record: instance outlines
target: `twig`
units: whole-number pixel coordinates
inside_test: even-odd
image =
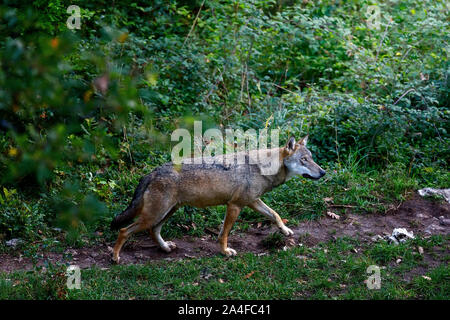
[[[332,207],[339,207],[350,208],[354,208],[357,206],[352,205],[336,204],[331,204],[327,206]]]
[[[192,26],[188,34],[185,39],[184,44],[183,42],[182,48],[183,48],[192,32],[193,32],[194,29],[198,19],[203,6],[205,2],[205,0],[203,0],[203,1],[197,14],[195,18]]]
[[[387,208],[389,209],[385,210],[385,214],[392,210],[396,210],[395,211],[399,209],[399,207],[403,204],[402,200],[395,208],[395,209],[391,207],[392,208]]]
[[[378,47],[376,56],[375,60],[378,60],[379,53],[381,49],[381,47],[387,34],[388,29],[392,21],[392,19],[387,25],[385,31]]]
[[[297,95],[299,94],[292,91],[280,86],[275,83],[273,83],[271,84],[278,88],[286,91],[292,94]]]
[[[392,105],[396,105],[405,95],[407,95],[409,92],[414,91],[416,90],[413,88],[408,90],[403,94],[402,95],[398,100],[397,98],[397,101]]]

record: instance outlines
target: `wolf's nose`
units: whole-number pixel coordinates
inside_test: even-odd
[[[326,171],[322,169],[318,172],[320,173],[320,177],[323,177],[326,173]]]

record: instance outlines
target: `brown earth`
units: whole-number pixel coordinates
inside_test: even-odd
[[[289,239],[285,239],[287,246],[301,243],[307,246],[314,246],[320,242],[326,241],[346,236],[356,238],[363,242],[376,241],[372,238],[378,235],[383,236],[391,234],[394,228],[405,228],[417,235],[428,236],[436,234],[449,234],[450,204],[427,200],[416,195],[411,199],[406,201],[399,206],[385,213],[367,214],[357,214],[347,213],[342,215],[338,221],[327,216],[317,220],[300,222],[298,226],[287,225],[294,231],[294,236]],[[209,234],[200,238],[186,236],[179,239],[171,239],[177,244],[177,248],[168,254],[161,251],[145,233],[136,236],[133,240],[126,243],[121,253],[121,264],[143,264],[162,259],[168,261],[218,255],[217,230],[208,230]],[[38,265],[42,265],[44,261],[75,264],[83,268],[94,267],[107,268],[111,265],[110,258],[110,248],[114,243],[106,243],[89,247],[73,249],[69,248],[63,253],[43,252],[38,260]],[[255,226],[242,233],[232,233],[229,239],[229,246],[240,252],[252,252],[256,254],[263,254],[269,251],[264,245],[264,240],[270,234],[277,231],[276,226],[269,225],[259,227]],[[28,270],[33,268],[33,262],[18,252],[6,254],[0,254],[0,271],[9,272],[20,270]]]

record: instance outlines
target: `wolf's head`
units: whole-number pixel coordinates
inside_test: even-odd
[[[288,171],[287,178],[288,179],[296,175],[301,175],[304,177],[312,179],[319,179],[324,176],[326,172],[318,165],[313,161],[311,152],[306,147],[308,136],[307,136],[299,140],[301,141],[296,142],[294,137],[291,137],[284,148],[284,154],[285,156],[283,160],[284,164]]]

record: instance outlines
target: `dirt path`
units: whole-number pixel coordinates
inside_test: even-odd
[[[417,235],[449,234],[450,226],[440,221],[439,216],[450,220],[450,204],[433,202],[415,195],[413,198],[403,203],[400,207],[385,214],[348,214],[342,215],[340,221],[326,217],[317,220],[301,222],[298,226],[289,226],[294,232],[294,236],[285,242],[292,244],[302,243],[308,246],[313,246],[320,242],[345,236],[357,238],[364,242],[370,241],[376,235],[390,235],[394,228],[405,228]],[[179,239],[171,239],[176,243],[178,248],[169,254],[161,251],[146,234],[141,234],[125,245],[121,253],[121,264],[142,264],[163,259],[169,261],[199,257],[218,255],[219,251],[216,235],[207,235],[201,238],[183,237]],[[63,253],[44,252],[38,264],[42,264],[45,261],[75,264],[83,268],[95,267],[108,268],[111,264],[108,246],[113,246],[113,242],[79,249],[68,249]],[[240,253],[245,252],[261,253],[269,251],[264,246],[263,241],[269,234],[277,230],[273,225],[259,228],[253,227],[245,233],[232,233],[229,239],[229,245]],[[32,269],[33,265],[30,259],[24,257],[18,252],[14,254],[0,254],[0,271],[10,272],[15,270]]]

